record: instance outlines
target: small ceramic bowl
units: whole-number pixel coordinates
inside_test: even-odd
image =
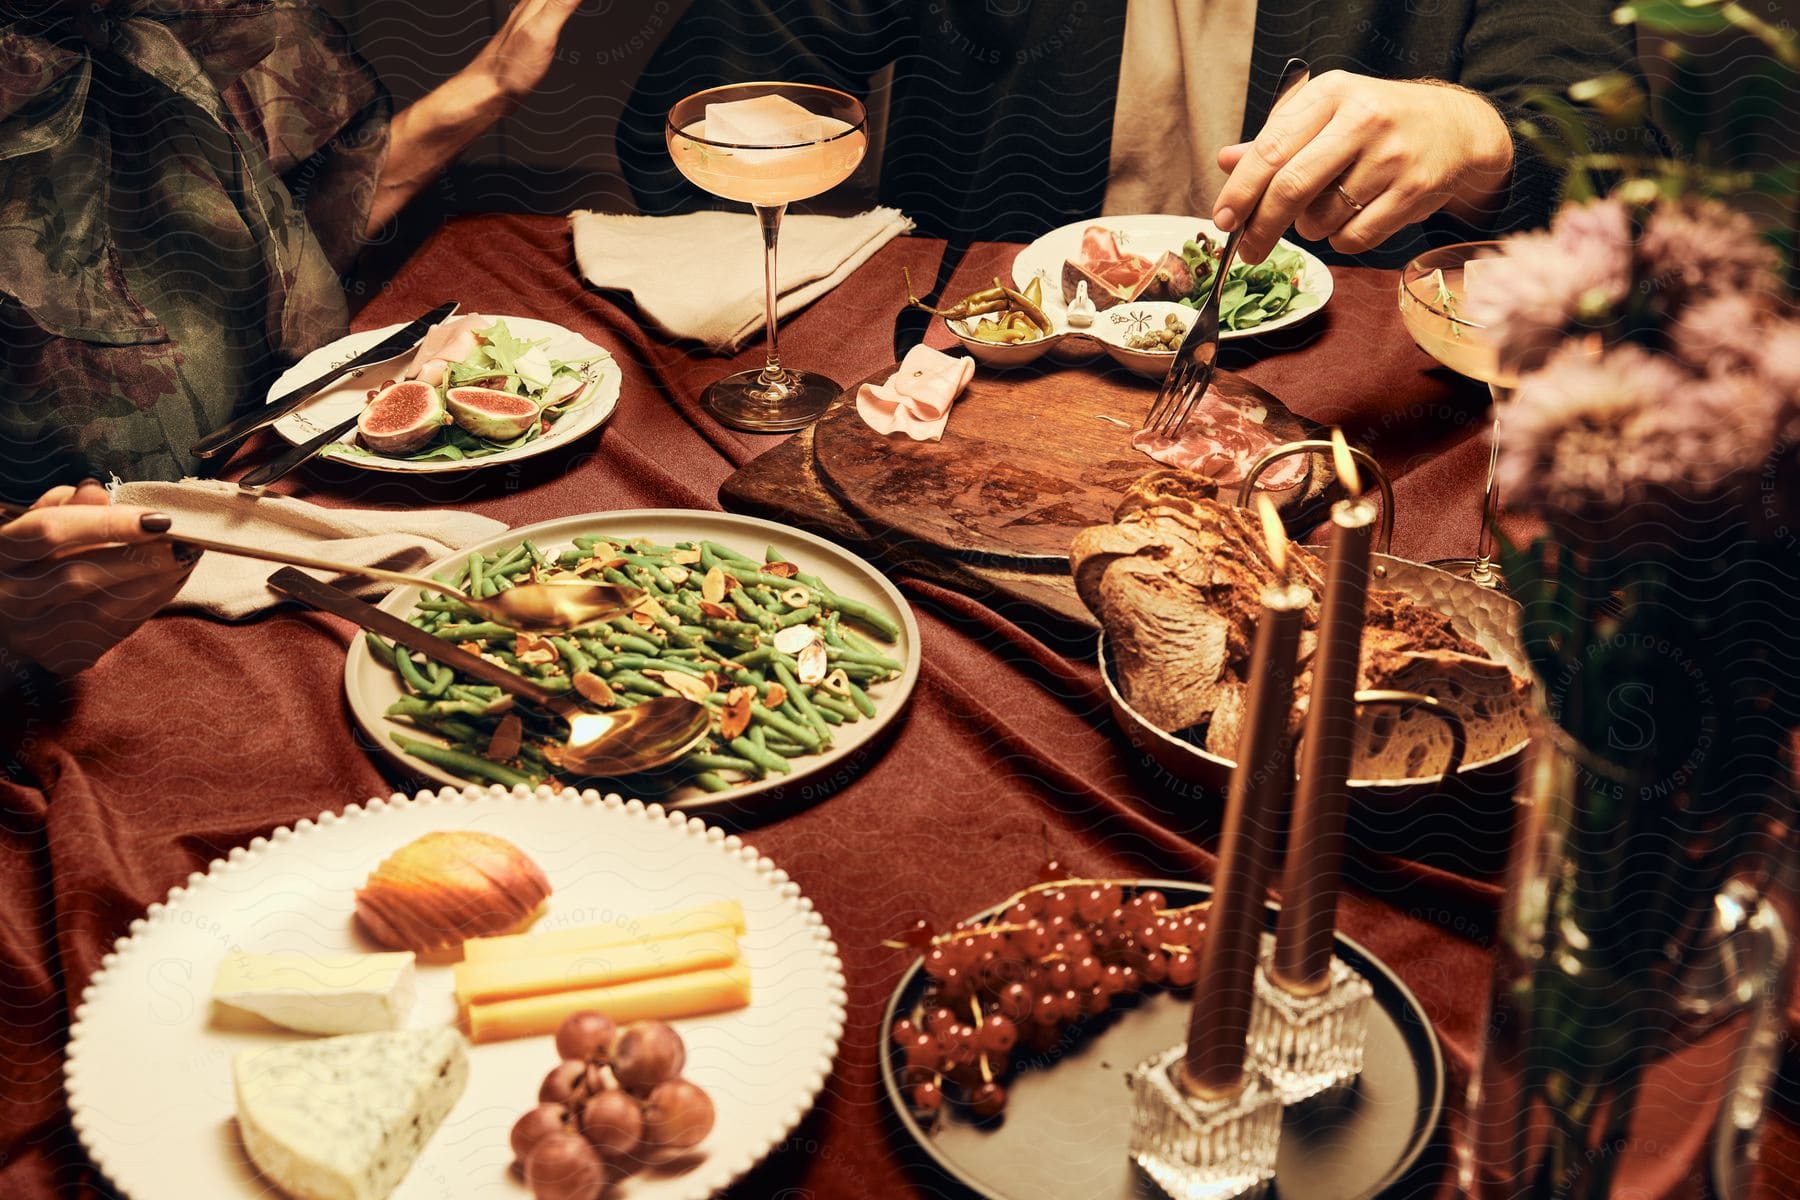
[[[1027,342],[1005,343],[988,341],[971,336],[973,321],[951,319],[944,323],[977,362],[991,367],[1004,368],[1027,365],[1041,359],[1059,339],[1059,334],[1053,333]]]
[[[1129,369],[1158,380],[1167,374],[1175,360],[1175,350],[1135,350],[1126,344],[1129,337],[1164,328],[1169,317],[1175,317],[1184,335],[1191,327],[1196,315],[1195,310],[1179,303],[1162,301],[1139,301],[1116,305],[1099,313],[1091,332],[1103,344],[1109,356]]]

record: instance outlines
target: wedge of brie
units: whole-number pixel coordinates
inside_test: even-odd
[[[294,1200],[380,1200],[393,1192],[464,1089],[468,1071],[464,1038],[451,1028],[354,1035],[278,1045],[237,1053],[232,1063],[239,1126],[246,1152],[265,1177]]]
[[[256,954],[237,952],[228,955],[220,964],[213,986],[213,1000],[233,1008],[244,1010],[291,1029],[309,1033],[347,1034],[399,1029],[403,1024],[415,1001],[414,955],[409,952],[366,954]]]

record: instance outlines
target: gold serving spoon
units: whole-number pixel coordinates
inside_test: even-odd
[[[440,593],[461,602],[483,619],[523,632],[536,633],[568,631],[626,614],[643,601],[646,593],[636,588],[571,580],[518,584],[483,599],[431,578],[372,566],[349,564],[289,551],[264,548],[183,534],[172,530],[156,535],[162,539],[217,553],[391,581]],[[28,510],[0,503],[0,514],[10,521]]]
[[[705,705],[682,697],[659,697],[616,711],[598,712],[442,639],[292,568],[283,568],[268,579],[271,588],[322,611],[336,615],[439,662],[468,677],[498,687],[526,703],[565,719],[570,733],[557,758],[558,765],[573,774],[598,777],[616,777],[663,766],[688,754],[708,735],[712,716]]]

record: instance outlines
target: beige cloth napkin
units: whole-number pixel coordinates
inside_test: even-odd
[[[954,401],[971,379],[976,365],[971,357],[953,357],[921,344],[910,349],[893,374],[879,386],[864,383],[858,390],[856,401],[857,413],[870,427],[885,435],[902,432],[915,441],[940,441]]]
[[[697,339],[715,352],[734,353],[764,328],[764,257],[759,223],[754,214],[706,211],[663,218],[576,211],[570,219],[577,263],[584,278],[596,287],[629,291],[648,320],[668,336]],[[877,208],[855,216],[789,215],[782,220],[778,245],[778,317],[785,317],[833,289],[890,240],[911,230],[914,224],[895,208]]]
[[[361,510],[326,508],[285,496],[247,493],[228,481],[187,479],[179,483],[153,482],[122,483],[114,491],[114,501],[167,513],[172,519],[174,532],[250,544],[267,549],[286,549],[355,564],[413,572],[456,550],[488,538],[507,528],[502,522],[465,512],[422,510]],[[280,565],[259,560],[209,553],[203,555],[170,609],[202,613],[229,620],[244,619],[283,601],[266,587],[266,580]],[[378,597],[395,586],[389,582],[357,579],[355,593],[366,600]],[[318,578],[334,579],[329,572],[312,571]]]
[[[1104,214],[1161,213],[1208,216],[1227,175],[1217,168],[1217,151],[1241,138],[1257,9],[1257,0],[1129,0],[1111,145],[1109,179],[1103,203]]]

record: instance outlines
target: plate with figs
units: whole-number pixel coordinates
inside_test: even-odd
[[[1185,1040],[1210,888],[1167,880],[1049,879],[943,931],[915,931],[907,942],[922,952],[893,992],[884,1020],[883,1084],[899,1124],[918,1150],[924,1175],[992,1200],[1139,1200],[1160,1193],[1128,1158],[1132,1109],[1128,1081],[1137,1064]],[[1364,948],[1339,935],[1336,955],[1373,986],[1362,1074],[1354,1082],[1285,1110],[1275,1185],[1276,1194],[1313,1200],[1371,1200],[1407,1178],[1424,1153],[1442,1113],[1446,1073],[1439,1043],[1419,1002],[1394,973]]]
[[[372,799],[258,837],[194,874],[132,924],[86,987],[68,1043],[65,1083],[75,1130],[92,1162],[127,1200],[363,1197],[426,1200],[699,1200],[723,1191],[783,1142],[812,1106],[832,1068],[845,1020],[845,979],[830,931],[787,873],[734,835],[664,808],[589,790],[474,787]]]

